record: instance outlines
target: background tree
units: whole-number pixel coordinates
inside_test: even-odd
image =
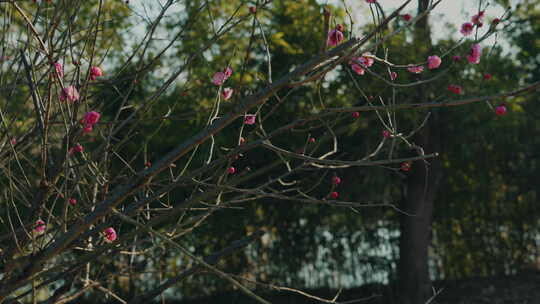
[[[371,4],[374,24],[358,30],[345,10],[305,0],[297,2],[254,2],[163,1],[148,19],[142,40],[125,39],[130,48],[115,48],[112,37],[119,37],[116,26],[104,31],[110,23],[126,24],[113,14],[115,6],[62,1],[20,6],[14,1],[1,3],[3,11],[12,13],[22,40],[5,34],[3,40],[11,65],[5,66],[3,90],[11,92],[3,103],[3,145],[4,206],[2,216],[0,297],[58,304],[84,295],[97,302],[96,292],[130,303],[145,302],[181,289],[182,297],[238,289],[256,301],[267,302],[252,291],[270,282],[295,287],[332,282],[338,287],[344,274],[357,282],[372,280],[379,271],[395,277],[395,255],[357,252],[367,244],[369,250],[396,239],[398,215],[408,214],[401,237],[419,240],[418,245],[401,249],[402,269],[420,267],[419,277],[409,280],[417,291],[401,294],[414,304],[429,297],[428,252],[430,215],[419,221],[416,209],[408,206],[435,200],[425,193],[427,178],[431,181],[436,147],[429,146],[438,138],[426,132],[462,120],[459,111],[432,110],[427,120],[424,109],[492,100],[490,88],[471,84],[466,93],[485,91],[486,98],[463,98],[439,93],[449,81],[478,79],[478,69],[462,63],[451,64],[453,41],[445,41],[434,47],[429,38],[427,15],[436,3],[421,1],[418,16],[410,22],[396,19],[400,12],[385,12],[379,4]],[[426,55],[442,54],[443,68],[419,75],[406,72],[410,61],[424,66]],[[346,38],[335,46],[328,44],[327,30],[342,30]],[[404,211],[398,208],[403,180],[409,184]],[[466,120],[472,130],[486,113],[485,108]],[[443,134],[461,141],[451,125]],[[453,261],[452,247],[437,254]],[[496,49],[489,56],[495,63],[504,62]],[[466,41],[456,52],[467,54],[471,43]],[[444,233],[436,233],[436,243],[446,245]],[[435,229],[456,221],[445,217]],[[441,160],[458,162],[450,152]],[[390,71],[399,71],[398,81],[391,80]],[[63,37],[56,44],[42,37]],[[12,117],[22,117],[24,124],[16,124]],[[130,7],[117,3],[121,13]],[[520,90],[499,96],[525,94]],[[482,214],[484,224],[492,214]],[[370,271],[358,265],[370,263]],[[421,259],[410,254],[422,251]],[[526,86],[531,92],[538,84]],[[473,218],[465,217],[463,227]]]

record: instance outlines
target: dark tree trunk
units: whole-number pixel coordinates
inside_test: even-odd
[[[400,303],[409,304],[416,304],[425,303],[432,293],[428,265],[428,250],[431,240],[431,227],[433,208],[435,196],[439,187],[442,174],[441,162],[437,159],[432,159],[427,163],[420,161],[413,163],[406,184],[407,190],[403,201],[402,210],[413,216],[401,215],[400,253],[398,276],[400,287]],[[438,119],[436,114],[431,116],[431,122],[427,124],[415,138],[415,143],[424,148],[426,154],[440,151]]]
[[[440,184],[442,169],[440,160],[436,158],[428,161],[417,161],[413,163],[406,182],[406,189],[401,208],[413,216],[401,215],[400,254],[398,269],[399,293],[399,303],[408,304],[417,304],[426,303],[432,294],[428,263],[428,250],[431,240],[431,228],[434,199]],[[428,122],[417,134],[414,138],[415,144],[423,148],[426,154],[437,152],[441,152],[441,147],[439,121],[439,113],[434,110]],[[428,18],[426,17],[418,22],[415,26],[414,41],[419,48],[418,52],[420,61],[425,61],[432,49]],[[417,101],[428,102],[429,87],[419,87],[416,96]],[[428,0],[419,0],[419,14],[425,11],[428,6]]]

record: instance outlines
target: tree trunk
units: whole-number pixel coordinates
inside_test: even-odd
[[[402,201],[401,209],[411,215],[401,215],[400,254],[398,266],[399,303],[408,304],[417,304],[426,303],[432,294],[428,263],[428,250],[431,240],[431,227],[434,199],[440,184],[442,167],[439,159],[435,158],[428,161],[417,161],[413,163],[406,182],[406,192]],[[434,110],[429,121],[417,134],[414,138],[415,144],[423,148],[426,154],[437,152],[441,152],[441,147],[439,121],[439,112]],[[432,48],[428,18],[426,17],[415,24],[414,41],[418,48],[419,60],[425,61]],[[418,87],[416,95],[418,101],[426,102],[429,97],[429,87]],[[419,14],[425,11],[428,7],[428,0],[418,0]]]
[[[400,256],[398,272],[398,276],[400,287],[400,303],[409,304],[416,304],[425,303],[432,293],[428,265],[428,250],[431,240],[431,227],[434,199],[440,184],[442,174],[441,162],[437,159],[433,159],[428,162],[418,161],[413,163],[406,184],[407,190],[403,203],[402,210],[413,216],[402,215],[401,220],[400,249]],[[427,124],[415,138],[415,143],[424,148],[426,154],[440,151],[438,120],[437,115],[431,115],[431,122]]]

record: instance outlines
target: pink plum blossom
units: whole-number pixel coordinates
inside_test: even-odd
[[[96,124],[99,121],[101,114],[95,111],[91,111],[86,113],[83,120],[85,125],[92,125]]]
[[[374,63],[374,59],[371,57],[369,57],[373,55],[369,53],[365,53],[356,60],[362,65],[366,67],[371,67]]]
[[[356,64],[352,64],[351,67],[354,72],[359,75],[364,75],[365,73],[365,71],[360,65]]]
[[[93,66],[90,70],[90,80],[96,80],[97,77],[99,77],[103,76],[103,72],[100,67]]]
[[[391,137],[391,133],[387,130],[383,130],[383,131],[382,133],[384,138],[389,138]]]
[[[335,46],[342,42],[344,38],[344,37],[343,33],[337,29],[332,29],[334,30],[329,31],[327,41],[327,45],[330,46]]]
[[[216,72],[213,76],[212,80],[213,84],[218,85],[216,86],[221,86],[227,78],[226,74],[222,72]]]
[[[473,24],[469,22],[467,22],[462,24],[460,32],[465,36],[467,36],[471,34],[473,30]]]
[[[440,57],[436,55],[432,55],[434,56],[429,56],[427,60],[428,62],[428,67],[431,71],[431,69],[435,69],[439,67],[441,65],[442,61]]]
[[[341,178],[337,176],[334,176],[332,179],[332,183],[335,185],[339,185],[341,182]]]
[[[77,203],[77,199],[73,198],[70,198],[69,200],[69,204],[73,206],[75,206]]]
[[[482,53],[482,49],[480,45],[478,44],[474,44],[473,46],[472,44],[471,50],[467,57],[467,60],[472,64],[479,64],[480,62],[480,58]]]
[[[231,88],[224,88],[222,92],[222,94],[221,94],[223,99],[226,100],[230,99],[233,93],[233,89]]]
[[[407,69],[408,71],[412,73],[418,74],[422,72],[423,72],[424,68],[423,66],[409,66]]]
[[[480,11],[478,14],[474,15],[471,19],[472,23],[478,25],[482,24],[484,15],[485,13],[484,11]]]
[[[63,101],[67,100],[71,102],[75,102],[75,101],[79,100],[80,96],[78,91],[77,90],[74,86],[70,86],[65,88],[61,91],[60,98],[60,100]]]
[[[355,119],[360,117],[360,113],[358,112],[354,112],[350,115],[354,118],[355,118]]]
[[[396,80],[398,76],[397,72],[390,72],[390,78],[392,81]]]
[[[248,125],[252,125],[255,124],[256,120],[256,115],[254,114],[246,114],[244,118],[244,123]]]
[[[376,0],[366,0],[367,3],[372,3],[370,4],[376,3]]]
[[[496,107],[495,112],[497,116],[502,116],[506,114],[507,112],[506,106],[503,104],[504,105],[500,105]]]
[[[93,126],[91,125],[85,125],[85,126],[82,131],[83,133],[84,134],[89,133],[93,131]]]
[[[227,169],[227,173],[230,174],[235,174],[236,172],[236,168],[234,167],[230,167]]]

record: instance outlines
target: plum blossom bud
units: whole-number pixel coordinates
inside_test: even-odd
[[[396,80],[398,76],[397,72],[391,72],[390,74],[390,78],[392,81]]]
[[[384,138],[390,138],[391,134],[388,130],[383,130],[383,131],[382,133]]]
[[[337,186],[338,185],[341,183],[341,178],[337,176],[334,176],[332,179],[332,183]]]
[[[59,62],[55,62],[54,65],[56,73],[60,79],[61,78],[64,76],[63,65],[60,63]]]
[[[105,236],[105,242],[110,243],[114,242],[117,238],[117,234],[114,228],[110,227],[108,228],[106,228],[104,232]]]
[[[440,57],[436,55],[432,55],[434,56],[429,56],[427,60],[428,62],[428,67],[431,71],[431,69],[435,69],[439,67],[441,65],[442,61]]]
[[[413,17],[409,14],[405,14],[403,15],[402,16],[403,20],[406,20],[404,21],[409,22],[412,18]]]
[[[358,112],[354,112],[350,115],[354,118],[355,118],[355,119],[360,117],[360,113]]]
[[[339,193],[335,191],[330,194],[330,195],[333,199],[337,199],[339,197]]]
[[[77,203],[77,199],[73,198],[70,198],[69,200],[69,204],[73,206],[75,206]]]
[[[405,172],[410,171],[411,167],[411,163],[409,162],[403,162],[400,167],[400,170]]]
[[[450,84],[452,85],[448,85],[447,90],[455,94],[459,95],[463,93],[462,87],[458,85],[456,85]]]
[[[228,67],[224,69],[223,73],[224,73],[226,78],[225,79],[225,80],[232,76],[233,71],[231,67]]]
[[[82,153],[84,150],[83,146],[78,143],[76,145],[68,150],[68,152],[70,155],[74,153]]]
[[[235,167],[230,167],[227,169],[227,173],[230,174],[235,174],[236,172],[236,171]]]
[[[497,106],[495,110],[496,115],[498,116],[502,116],[506,114],[507,113],[507,109],[505,105],[503,104],[498,106]]]
[[[35,223],[35,225],[33,230],[36,234],[40,234],[39,235],[44,233],[46,229],[46,225],[44,221],[40,219],[38,219]]]

